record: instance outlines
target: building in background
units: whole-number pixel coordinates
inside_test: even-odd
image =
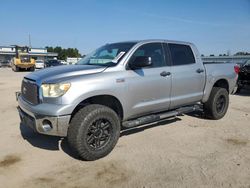
[[[75,64],[80,60],[83,58],[71,57],[67,57],[66,61],[68,65],[69,64]]]
[[[250,60],[250,55],[237,55],[235,56],[206,56],[202,57],[202,60],[205,62],[229,62],[238,63],[242,63],[248,60]]]
[[[40,60],[44,60],[44,61],[48,59],[53,59],[57,58],[58,54],[57,53],[47,52],[47,49],[45,48],[30,48],[28,53],[32,58]],[[9,46],[0,46],[0,62],[9,61],[14,57],[15,57],[15,47]]]

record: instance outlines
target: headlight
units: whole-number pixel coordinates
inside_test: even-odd
[[[71,85],[69,84],[71,83],[64,83],[60,84],[42,84],[41,89],[42,87],[42,93],[44,97],[58,97],[64,95],[69,89]]]

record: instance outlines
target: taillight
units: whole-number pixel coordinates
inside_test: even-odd
[[[240,71],[240,67],[237,65],[235,65],[234,68],[235,73],[238,74],[239,74]]]

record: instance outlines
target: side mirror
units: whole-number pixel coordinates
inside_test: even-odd
[[[134,61],[130,62],[129,66],[130,66],[131,69],[135,69],[151,66],[152,64],[151,57],[145,56],[139,56],[135,58]]]

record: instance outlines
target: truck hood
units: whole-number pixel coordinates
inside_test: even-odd
[[[107,68],[106,67],[91,65],[63,65],[61,66],[60,66],[48,68],[41,70],[36,71],[25,76],[25,78],[36,81],[39,84],[43,83],[47,83],[57,81],[57,82],[64,79],[68,77],[72,77],[86,75],[97,73],[99,73],[105,70]]]

